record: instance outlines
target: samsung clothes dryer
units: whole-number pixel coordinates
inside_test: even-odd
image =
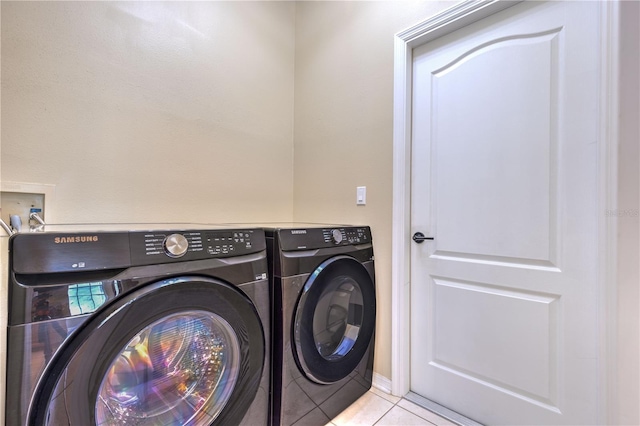
[[[273,329],[272,420],[274,425],[324,425],[368,391],[372,384],[376,311],[376,301],[372,237],[369,227],[298,225],[299,226],[265,228],[273,292]]]
[[[269,423],[269,323],[270,311],[264,231],[260,229],[194,229],[190,228],[92,231],[62,228],[52,232],[49,225],[46,232],[17,234],[10,238],[6,425],[48,425],[265,425]]]

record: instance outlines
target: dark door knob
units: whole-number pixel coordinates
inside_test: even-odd
[[[434,238],[432,237],[426,237],[423,233],[419,232],[417,232],[412,236],[413,241],[419,244],[423,243],[426,240],[434,240]]]

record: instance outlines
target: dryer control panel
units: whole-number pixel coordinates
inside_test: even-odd
[[[309,228],[295,229],[282,229],[278,230],[281,249],[285,251],[315,249],[334,247],[338,246],[368,244],[372,243],[370,227],[364,226],[362,227]]]
[[[233,230],[206,230],[172,231],[135,232],[130,234],[131,258],[132,264],[137,265],[159,263],[174,261],[181,261],[198,260],[236,256],[259,252],[266,249],[264,233],[261,229],[235,229]]]

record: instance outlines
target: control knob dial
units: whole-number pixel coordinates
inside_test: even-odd
[[[169,257],[177,258],[183,256],[187,251],[189,245],[187,239],[183,235],[179,234],[171,234],[165,238],[163,244],[165,252]]]
[[[342,232],[338,229],[333,229],[332,232],[331,236],[333,241],[335,244],[339,244],[343,241],[343,237]]]

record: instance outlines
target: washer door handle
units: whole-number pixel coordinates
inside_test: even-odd
[[[416,232],[412,237],[413,241],[419,244],[420,244],[427,240],[434,240],[434,237],[426,237],[423,233],[419,232]]]

